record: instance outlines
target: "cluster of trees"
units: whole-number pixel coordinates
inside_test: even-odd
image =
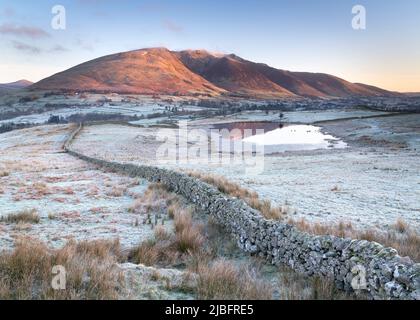
[[[145,116],[140,117],[136,115],[133,116],[129,115],[125,115],[118,113],[76,113],[66,117],[54,115],[50,115],[49,120],[48,118],[47,124],[52,124],[75,123],[84,122],[101,121],[136,121],[141,119]]]
[[[33,96],[25,96],[19,99],[19,103],[25,103],[35,101],[39,99],[39,97],[35,95],[31,95]]]
[[[75,105],[61,104],[55,104],[47,103],[42,107],[38,108],[28,108],[15,110],[5,111],[0,114],[0,120],[5,120],[15,118],[20,116],[24,116],[34,114],[42,113],[54,110],[68,108]],[[76,105],[79,107],[83,107],[85,105]]]
[[[14,130],[26,128],[33,126],[33,124],[23,123],[16,123],[10,122],[12,123],[7,123],[0,125],[0,134]]]

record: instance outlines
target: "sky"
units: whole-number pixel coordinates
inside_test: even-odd
[[[171,50],[202,49],[220,53],[234,53],[248,60],[265,63],[277,68],[295,71],[322,72],[332,74],[353,82],[360,82],[378,86],[390,90],[410,92],[420,92],[420,0],[211,0],[36,0],[0,0],[0,84],[21,79],[36,81],[83,62],[108,54],[149,47],[166,47]],[[363,5],[366,10],[366,29],[356,30],[352,27],[353,14],[352,8],[356,5]],[[51,9],[56,5],[62,5],[66,11],[66,29],[52,29],[51,22],[54,16]]]

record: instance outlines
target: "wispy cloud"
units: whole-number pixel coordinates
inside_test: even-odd
[[[49,49],[42,48],[26,43],[19,41],[14,40],[12,41],[11,41],[13,48],[22,52],[31,53],[31,54],[50,53],[55,53],[66,52],[70,51],[69,49],[58,44],[54,46]]]
[[[41,49],[35,46],[30,45],[19,41],[12,41],[12,44],[14,48],[20,51],[36,54],[39,54],[41,51]]]
[[[70,51],[70,50],[60,45],[55,45],[54,47],[49,50],[49,52],[66,52]]]
[[[184,31],[184,28],[173,21],[167,19],[163,21],[163,25],[166,29],[175,33],[180,33]]]
[[[41,38],[45,38],[50,36],[51,35],[42,29],[37,27],[27,26],[20,26],[13,24],[2,24],[4,25],[0,25],[0,34],[7,35],[11,35],[21,37],[26,37],[36,39]]]

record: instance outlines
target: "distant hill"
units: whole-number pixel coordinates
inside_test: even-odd
[[[20,80],[15,82],[9,83],[0,84],[0,89],[7,90],[11,90],[22,89],[27,87],[33,84],[33,82],[26,80]]]
[[[409,97],[420,97],[420,92],[406,92],[402,94],[406,96]]]
[[[0,84],[0,95],[2,96],[6,95],[11,92],[15,92],[14,91],[26,88],[33,84],[33,83],[27,80],[20,80],[15,82],[9,83]]]
[[[331,75],[319,73],[294,72],[276,69],[265,64],[257,63],[243,59],[233,54],[215,54],[202,50],[190,50],[175,52],[162,48],[150,48],[109,55],[89,61],[42,80],[29,87],[33,89],[66,90],[146,94],[189,95],[195,94],[216,96],[221,95],[230,95],[266,99],[305,97],[323,98],[334,97],[354,97],[395,96],[400,94],[368,85],[357,83],[352,83]]]

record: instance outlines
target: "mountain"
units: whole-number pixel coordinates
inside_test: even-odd
[[[20,80],[15,82],[9,83],[0,84],[0,89],[7,90],[13,90],[22,89],[27,87],[33,84],[33,83],[27,80]]]
[[[179,60],[175,54],[164,48],[152,48],[114,54],[92,60],[42,80],[31,87],[33,89],[64,90],[94,91],[103,92],[131,93],[144,94],[161,94],[176,95],[199,94],[219,95],[224,91],[191,71]]]
[[[268,99],[307,97],[319,98],[364,96],[368,97],[381,96],[391,96],[399,95],[373,86],[357,83],[352,83],[331,75],[320,73],[294,72],[277,69],[261,63],[257,63],[243,59],[233,54],[216,54],[201,50],[170,51],[164,48],[150,48],[109,55],[89,61],[44,79],[29,88],[33,89],[89,91],[146,94],[186,95],[198,94],[215,96],[224,95]]]
[[[326,97],[377,96],[391,96],[397,94],[375,87],[356,83],[352,83],[331,75],[319,73],[294,72],[276,69],[265,64],[257,63],[246,60],[234,55],[214,55],[202,50],[193,51],[189,50],[176,53],[182,62],[192,70],[211,82],[231,92],[238,93],[248,93],[251,95],[255,92],[267,96],[277,93],[280,96]]]

